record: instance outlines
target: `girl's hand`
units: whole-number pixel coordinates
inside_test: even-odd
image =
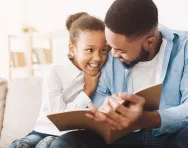
[[[85,73],[84,74],[84,79],[85,83],[83,91],[89,96],[93,95],[92,94],[95,90],[97,86],[98,80],[100,76],[100,71],[97,75],[93,76],[89,75]]]

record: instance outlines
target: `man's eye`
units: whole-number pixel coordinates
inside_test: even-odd
[[[112,48],[110,45],[107,45],[108,50],[110,51]]]
[[[107,53],[108,51],[108,49],[106,48],[104,48],[100,50],[104,53]]]

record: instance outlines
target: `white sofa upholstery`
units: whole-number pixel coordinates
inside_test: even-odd
[[[33,128],[35,124],[36,119],[37,119],[40,107],[42,95],[42,78],[36,77],[27,77],[29,78],[25,78],[15,79],[9,82],[7,88],[7,82],[3,79],[0,78],[0,148],[8,148],[9,144],[14,140],[18,138],[24,137],[26,134],[33,130]]]

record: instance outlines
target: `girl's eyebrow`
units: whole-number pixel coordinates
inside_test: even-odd
[[[85,45],[87,46],[96,47],[95,45]]]
[[[105,44],[104,47],[110,47],[110,48],[112,47],[108,44]],[[87,45],[86,46],[92,47],[96,47],[98,46],[92,45]]]

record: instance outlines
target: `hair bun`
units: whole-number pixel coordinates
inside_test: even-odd
[[[80,18],[84,16],[89,16],[89,14],[85,12],[78,12],[80,13],[76,13],[69,16],[66,21],[66,26],[68,31],[70,31],[70,29],[72,25],[72,23],[79,19]]]

